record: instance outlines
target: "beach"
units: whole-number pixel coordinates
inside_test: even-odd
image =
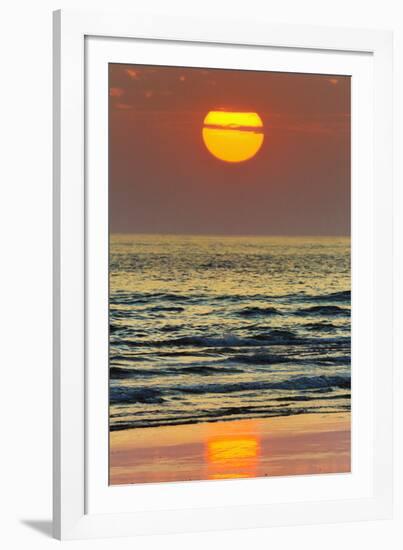
[[[110,485],[177,481],[209,480],[334,473],[345,473],[350,471],[350,430],[351,420],[349,412],[330,413],[300,414],[267,418],[259,418],[225,421],[119,430],[110,432]]]

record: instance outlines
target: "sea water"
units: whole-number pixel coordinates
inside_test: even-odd
[[[136,427],[162,426],[311,413],[350,411],[350,242],[349,238],[123,235],[110,235],[110,429],[115,430]]]

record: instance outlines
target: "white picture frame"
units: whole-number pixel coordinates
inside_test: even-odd
[[[91,13],[63,11],[54,13],[54,537],[68,539],[359,520],[389,518],[392,512],[392,184],[391,140],[392,36],[389,32],[270,24],[266,19],[224,22],[216,18],[180,18],[112,12]],[[105,67],[108,61],[143,62],[181,65],[197,58],[197,66],[212,66],[212,53],[217,67],[264,68],[267,52],[281,53],[274,62],[285,70],[326,72],[356,75],[352,106],[356,105],[352,148],[353,188],[353,270],[358,298],[353,298],[353,355],[363,366],[353,381],[353,473],[347,478],[331,476],[316,482],[313,475],[261,480],[225,482],[225,499],[219,483],[200,482],[108,488],[106,471],[107,397],[105,373],[100,375],[91,366],[104,360],[107,341],[103,316],[107,268],[105,250],[108,230],[105,206],[107,202],[106,161],[94,161],[96,151],[105,150],[107,131],[105,112]],[[263,497],[257,487],[269,482],[273,493],[282,494],[282,498]],[[93,182],[100,182],[99,200],[95,201]],[[244,53],[254,51],[253,59]],[[354,323],[354,308],[358,312]]]

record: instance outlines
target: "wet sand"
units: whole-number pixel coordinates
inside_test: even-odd
[[[193,480],[204,480],[335,473],[345,473],[350,471],[350,413],[339,413],[325,414],[321,413],[259,419],[133,429],[110,432],[110,485]]]

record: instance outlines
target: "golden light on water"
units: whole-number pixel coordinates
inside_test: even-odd
[[[256,436],[219,437],[208,440],[206,444],[206,457],[209,473],[208,477],[211,479],[236,478],[254,477],[256,473],[256,468],[260,451],[260,443]]]
[[[234,163],[245,161],[254,157],[262,146],[264,138],[262,120],[257,113],[251,112],[209,111],[204,120],[202,134],[205,145],[211,154],[222,161]]]

